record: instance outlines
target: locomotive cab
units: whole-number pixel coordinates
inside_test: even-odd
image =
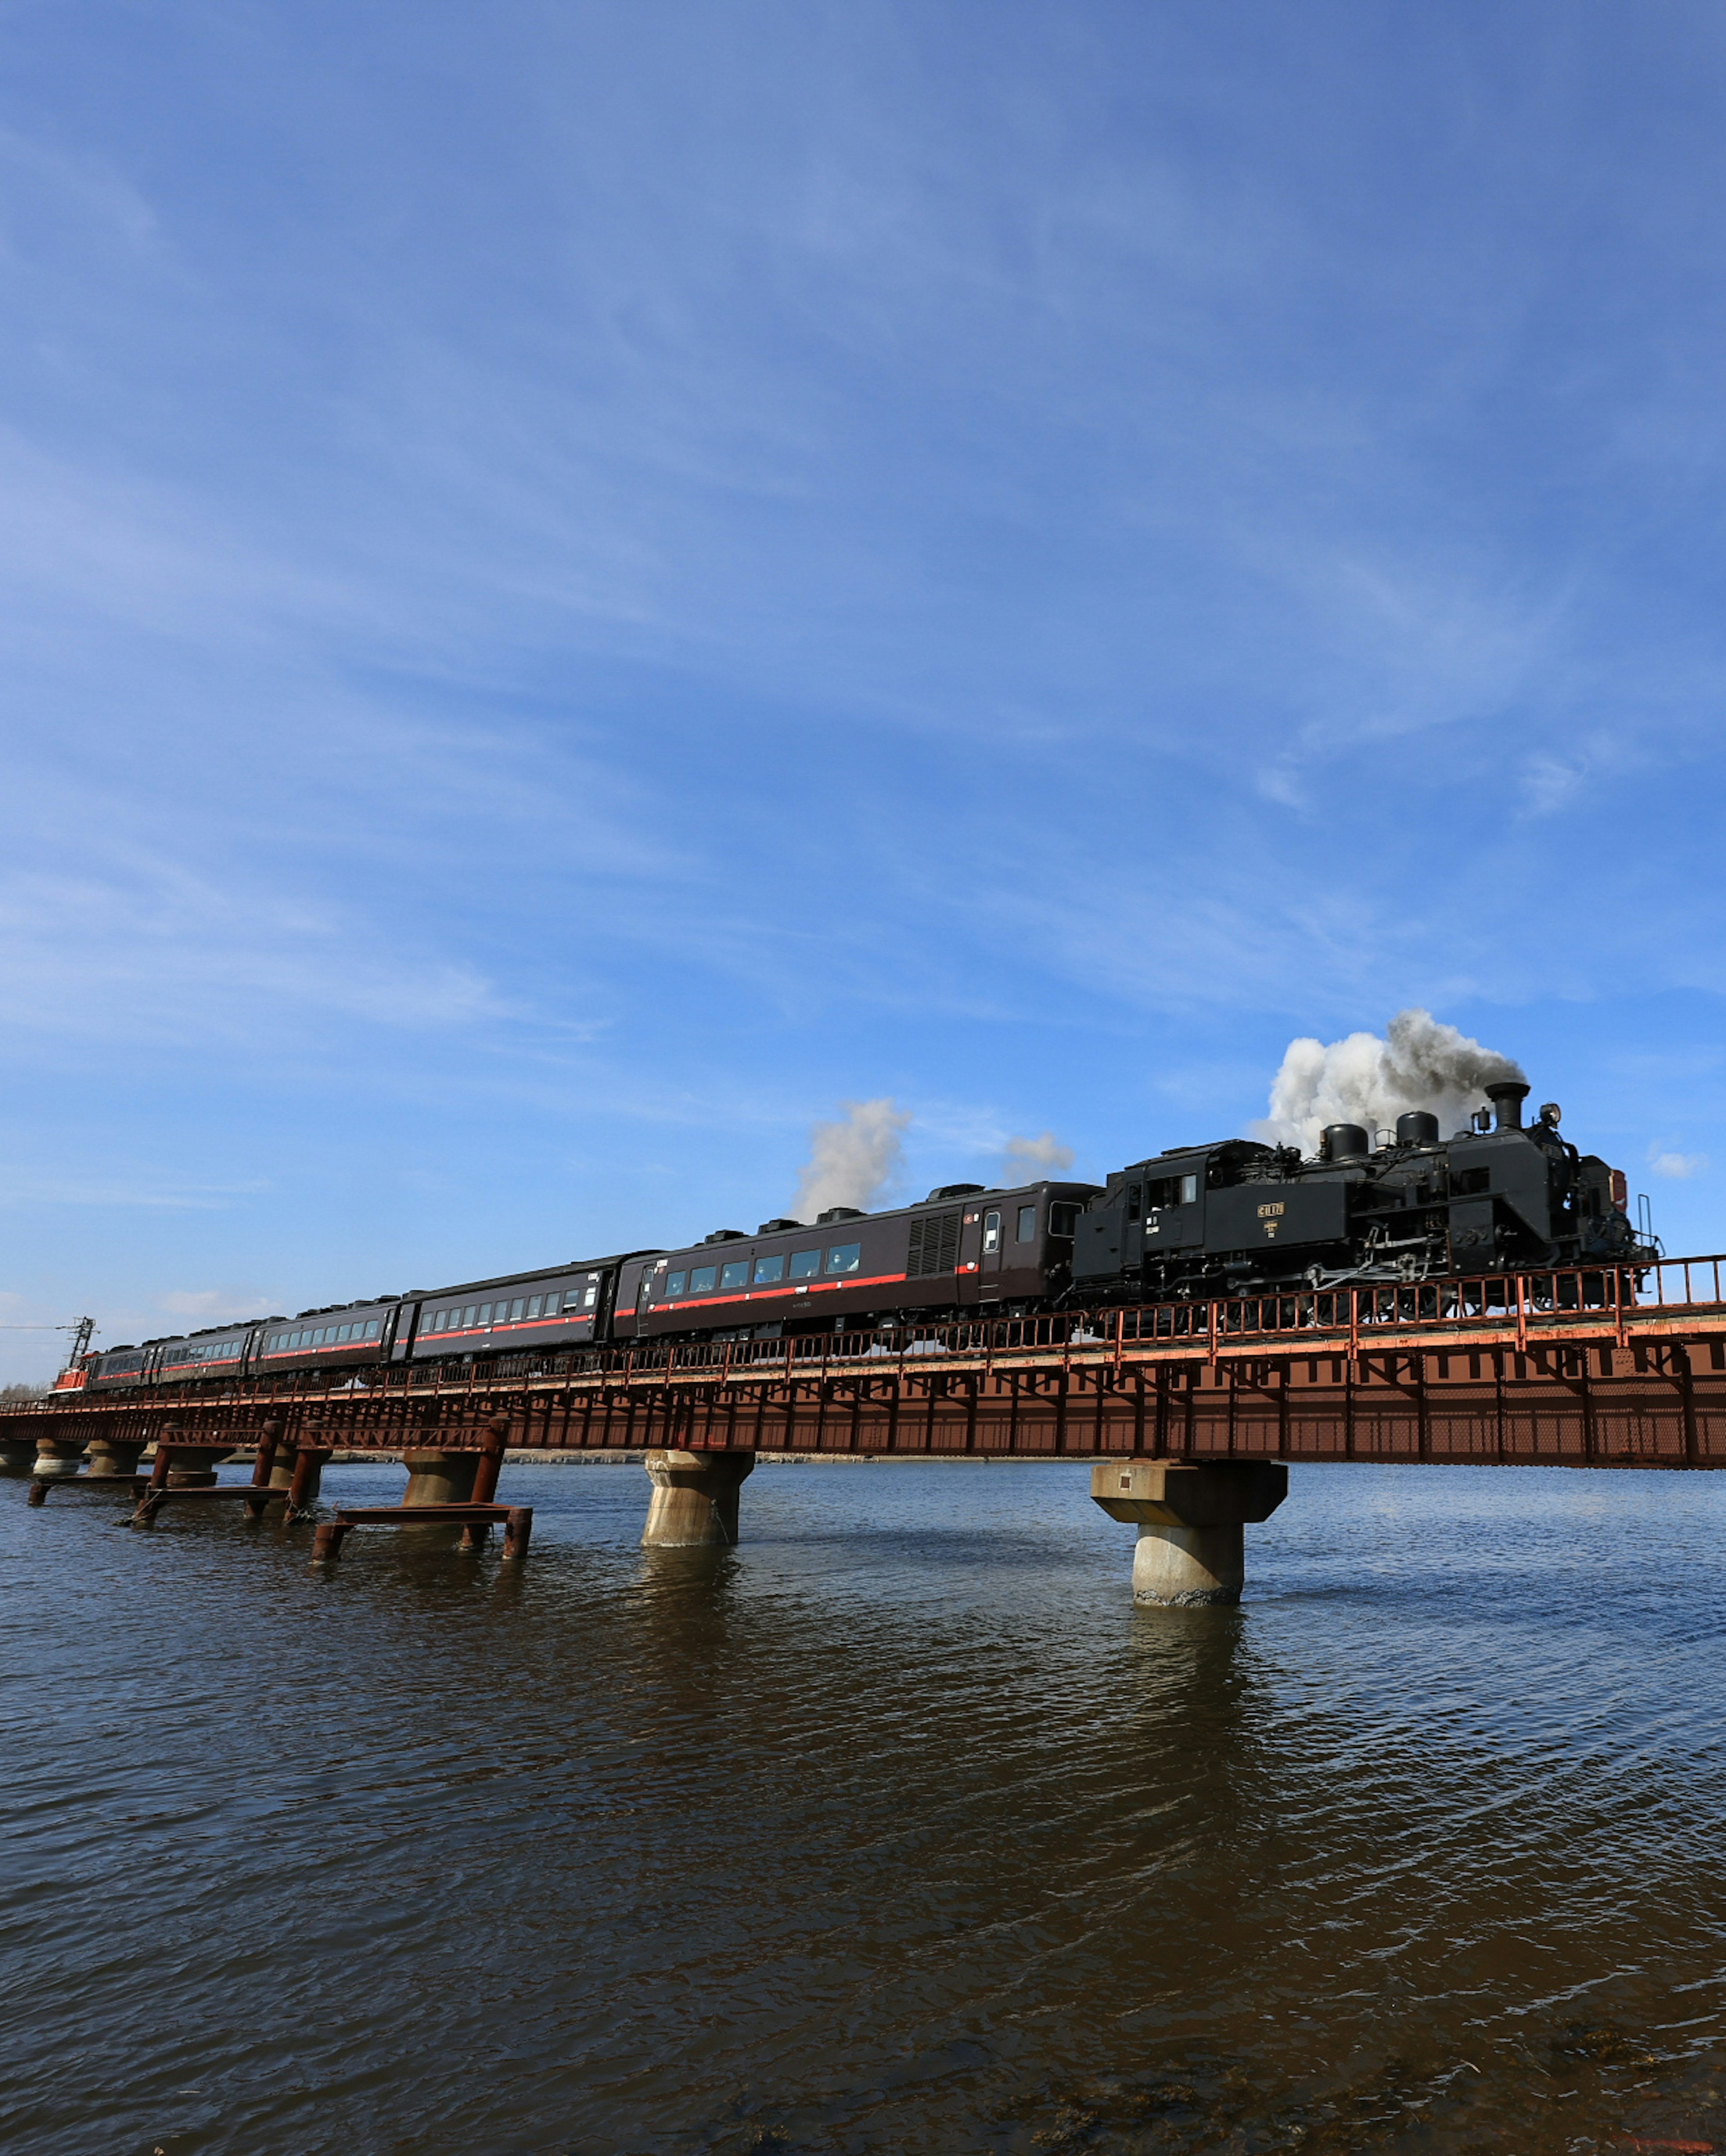
[[[1202,1147],[1174,1149],[1114,1174],[1078,1223],[1073,1265],[1074,1294],[1157,1296],[1225,1292],[1251,1278],[1293,1279],[1347,1236],[1348,1189],[1364,1172],[1352,1158],[1338,1156],[1322,1177],[1301,1178],[1299,1155],[1251,1141],[1227,1140]]]

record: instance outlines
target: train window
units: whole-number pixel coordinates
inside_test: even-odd
[[[597,1281],[588,1286],[582,1298],[583,1308],[591,1309],[596,1302],[598,1290]]]
[[[526,1306],[526,1317],[530,1320],[537,1318],[542,1313],[543,1298],[540,1296],[535,1296],[527,1299]]]
[[[742,1289],[748,1285],[751,1268],[749,1260],[738,1260],[727,1263],[721,1269],[720,1286],[722,1291]]]
[[[1179,1178],[1179,1188],[1178,1202],[1183,1205],[1197,1202],[1199,1192],[1198,1178],[1195,1173]]]
[[[1048,1231],[1051,1236],[1067,1238],[1075,1235],[1077,1219],[1081,1209],[1077,1204],[1068,1202],[1057,1202],[1050,1204]]]
[[[786,1261],[783,1255],[759,1258],[755,1265],[753,1278],[757,1285],[768,1284],[778,1281],[784,1277]]]
[[[826,1269],[830,1273],[849,1273],[859,1270],[860,1260],[860,1244],[855,1242],[829,1248]]]
[[[670,1273],[666,1281],[665,1292],[669,1297],[677,1297],[685,1294],[686,1275],[681,1270]]]
[[[478,1317],[478,1306],[469,1306],[465,1307],[461,1318],[460,1329],[471,1329],[475,1326]]]
[[[821,1254],[819,1249],[793,1253],[790,1259],[789,1275],[792,1279],[808,1279],[816,1276],[820,1271]]]
[[[1128,1188],[1126,1217],[1129,1221],[1138,1219],[1141,1209],[1141,1187],[1135,1183]],[[1158,1202],[1158,1191],[1165,1186],[1152,1185],[1148,1187],[1149,1202],[1153,1208]]]
[[[690,1276],[690,1286],[691,1294],[701,1294],[711,1291],[717,1284],[717,1267],[706,1266],[694,1269]]]
[[[1036,1206],[1034,1204],[1019,1207],[1017,1215],[1016,1240],[1021,1242],[1031,1240],[1035,1238],[1036,1221]]]
[[[365,1337],[369,1339],[374,1339],[381,1337],[382,1320],[367,1321],[365,1329]]]
[[[574,1286],[565,1291],[562,1300],[562,1306],[565,1312],[573,1312],[579,1308],[583,1299],[580,1286]]]
[[[998,1252],[1000,1242],[1001,1216],[999,1211],[992,1210],[984,1214],[982,1249],[985,1255]]]
[[[510,1313],[510,1321],[513,1322],[522,1318],[526,1307],[526,1298],[516,1298],[511,1301]]]

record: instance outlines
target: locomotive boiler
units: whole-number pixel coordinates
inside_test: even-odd
[[[1399,1116],[1395,1130],[1375,1134],[1350,1122],[1325,1127],[1317,1157],[1240,1138],[1172,1150],[1114,1173],[1077,1224],[1069,1299],[1074,1305],[1233,1295],[1266,1288],[1318,1288],[1589,1265],[1652,1262],[1658,1249],[1639,1238],[1626,1214],[1624,1175],[1563,1139],[1557,1103],[1544,1106],[1532,1127],[1522,1122],[1528,1085],[1508,1079],[1484,1087],[1491,1106],[1446,1141],[1434,1114],[1419,1110]]]

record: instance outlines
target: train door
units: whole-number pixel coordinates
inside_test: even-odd
[[[999,1301],[1001,1291],[1000,1280],[1005,1238],[1005,1210],[999,1202],[984,1204],[980,1209],[977,1284],[977,1301],[984,1306]]]
[[[981,1214],[976,1198],[968,1198],[961,1209],[953,1267],[953,1302],[961,1308],[974,1306],[978,1299],[980,1261]]]

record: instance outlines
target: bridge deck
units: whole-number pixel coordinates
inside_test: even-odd
[[[506,1414],[511,1446],[547,1449],[712,1448],[912,1455],[1242,1457],[1623,1466],[1726,1466],[1726,1258],[1664,1260],[1637,1278],[1601,1268],[1009,1319],[985,1317],[905,1332],[640,1346],[455,1368],[434,1366],[155,1389],[141,1399],[72,1393],[0,1417],[0,1439],[83,1435],[139,1440],[173,1424],[185,1441],[245,1443],[271,1418],[290,1435],[350,1449],[481,1445],[485,1422]]]

